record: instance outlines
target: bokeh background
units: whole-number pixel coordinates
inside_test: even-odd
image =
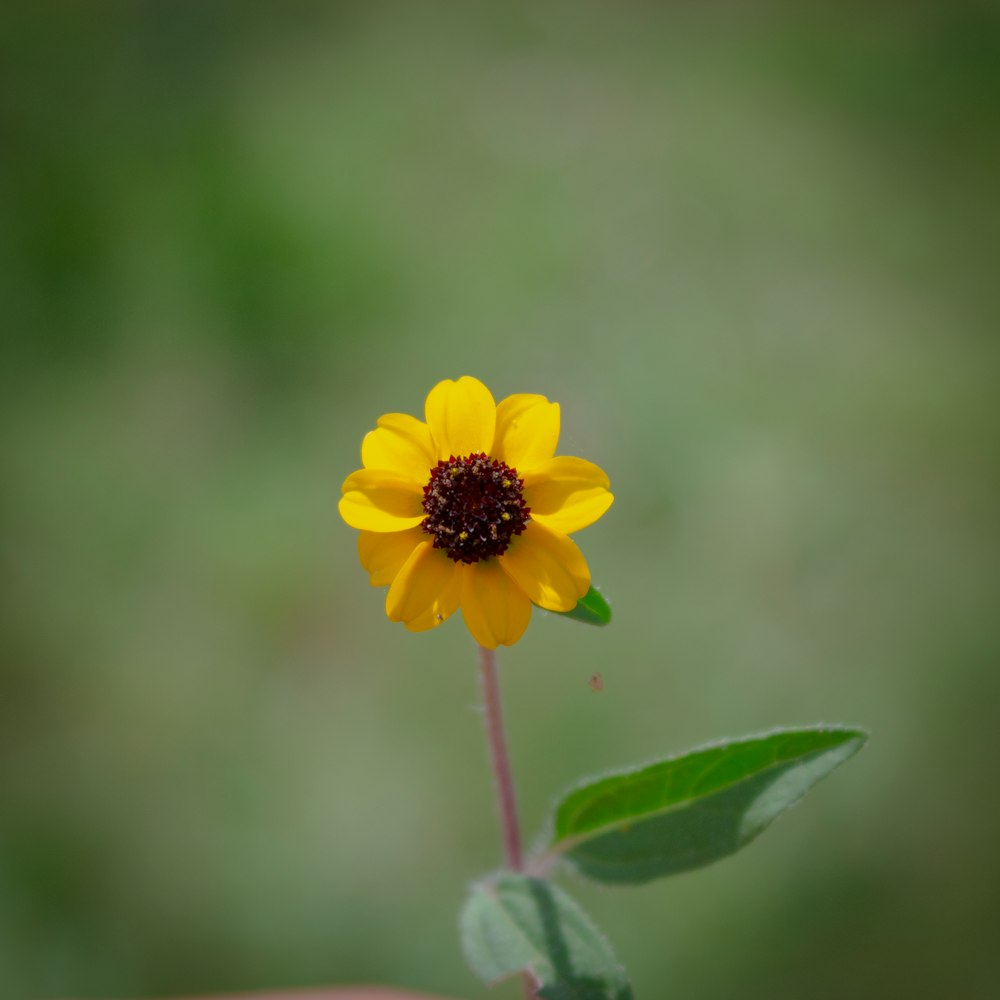
[[[460,622],[417,638],[388,623],[335,510],[341,479],[357,466],[360,437],[383,411],[417,412],[438,379],[475,373],[496,392],[541,391],[563,404],[563,452],[597,460],[611,475],[617,505],[581,538],[595,578],[616,607],[614,627],[600,631],[542,615],[501,662],[525,831],[538,831],[554,794],[581,774],[784,723],[846,721],[871,728],[870,746],[748,850],[710,869],[635,889],[609,890],[563,880],[612,938],[640,997],[984,998],[998,995],[1000,530],[997,518],[1000,16],[987,4],[308,3],[6,3],[0,16],[0,571],[0,993],[4,998],[127,997],[376,980],[471,999],[518,996],[516,985],[486,991],[465,968],[456,947],[456,914],[468,882],[498,864],[499,846],[480,718],[473,645]]]

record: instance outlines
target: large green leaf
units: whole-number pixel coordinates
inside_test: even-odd
[[[610,623],[612,615],[610,606],[603,596],[598,590],[591,586],[586,595],[580,599],[574,608],[566,612],[556,612],[564,617],[599,626],[604,626]]]
[[[460,931],[463,951],[470,966],[484,981],[491,983],[521,972],[531,973],[539,987],[539,995],[547,1000],[631,1000],[632,993],[624,973],[608,943],[587,916],[567,894],[546,880],[510,873],[473,885],[460,917]]]
[[[541,861],[562,855],[585,875],[606,882],[633,883],[694,869],[731,854],[762,832],[778,814],[798,800],[812,785],[861,748],[867,737],[861,729],[822,726],[784,730],[715,744],[683,755],[585,782],[556,803],[551,846]]]

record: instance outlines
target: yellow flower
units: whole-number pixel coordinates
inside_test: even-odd
[[[554,457],[560,430],[560,407],[541,395],[515,394],[496,404],[488,388],[473,377],[439,382],[426,397],[424,422],[408,414],[384,414],[361,443],[362,468],[344,480],[339,510],[346,523],[360,531],[359,556],[373,586],[387,586],[386,615],[413,631],[426,631],[442,623],[460,607],[468,629],[479,644],[488,648],[516,643],[528,625],[532,604],[553,611],[569,611],[589,589],[590,574],[582,553],[568,535],[595,522],[613,502],[606,474],[594,464],[575,457]]]

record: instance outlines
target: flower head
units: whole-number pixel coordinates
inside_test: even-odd
[[[388,617],[415,632],[435,628],[459,608],[477,643],[489,649],[517,642],[528,625],[532,604],[553,611],[571,611],[590,586],[590,573],[581,552],[569,535],[595,522],[613,502],[607,477],[599,467],[578,457],[554,457],[560,430],[559,406],[541,395],[515,394],[496,404],[487,387],[471,376],[439,382],[426,397],[425,422],[405,414],[384,414],[362,442],[362,468],[344,480],[339,510],[346,523],[360,531],[359,556],[373,586],[389,586],[386,603]]]

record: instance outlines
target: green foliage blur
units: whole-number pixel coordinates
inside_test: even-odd
[[[872,730],[869,748],[746,851],[707,870],[625,891],[563,882],[612,939],[640,998],[980,998],[996,994],[1000,613],[998,251],[1000,224],[1000,15],[992,4],[571,3],[453,4],[20,2],[0,13],[0,997],[146,996],[374,980],[475,1000],[518,996],[516,984],[488,992],[462,964],[455,922],[468,882],[499,864],[500,847],[480,720],[474,647],[459,620],[417,637],[388,622],[335,509],[341,480],[359,464],[360,437],[386,411],[416,412],[438,379],[473,373],[496,393],[542,392],[563,404],[563,448],[608,470],[617,504],[579,539],[616,618],[604,631],[542,614],[501,661],[509,732],[525,832],[538,832],[554,796],[580,775],[783,723],[852,722]]]

